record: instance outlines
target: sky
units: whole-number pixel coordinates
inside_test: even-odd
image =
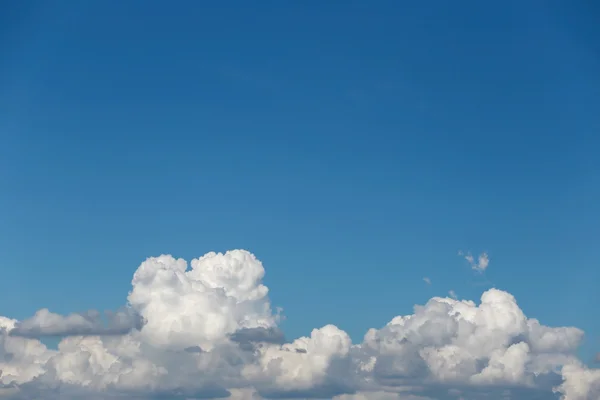
[[[211,397],[228,390],[233,398],[334,398],[338,400],[435,399],[477,398],[489,392],[515,399],[533,398],[533,386],[542,399],[595,400],[600,396],[600,371],[594,361],[600,351],[598,238],[600,234],[600,44],[600,7],[593,1],[418,2],[376,1],[205,2],[29,0],[0,4],[0,317],[0,355],[0,397],[56,396],[56,382],[87,398],[124,392],[172,399],[174,387],[188,392],[187,397]],[[447,371],[449,361],[432,360],[434,347],[439,357],[468,353],[478,367]],[[200,364],[214,372],[223,362],[229,369],[190,389]],[[548,381],[531,383],[529,374],[550,366],[560,369]],[[68,358],[88,353],[99,350],[88,370]],[[123,367],[115,373],[98,367],[112,356]],[[479,366],[511,365],[512,378]],[[424,371],[407,371],[402,362],[415,356]],[[451,310],[461,310],[468,322],[480,330],[467,330]],[[507,361],[529,353],[524,371]],[[429,315],[443,338],[427,336]],[[412,323],[391,324],[393,317],[410,315]],[[541,337],[532,318],[552,330]],[[125,343],[142,348],[136,357]],[[270,359],[280,360],[279,367],[267,367]],[[232,353],[242,361],[230,364]]]

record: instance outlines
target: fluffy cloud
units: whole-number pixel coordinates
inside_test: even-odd
[[[549,327],[524,315],[513,296],[503,290],[491,289],[483,293],[479,302],[438,297],[415,307],[413,314],[393,317],[384,327],[368,330],[360,343],[353,343],[347,333],[332,324],[313,329],[309,336],[287,341],[278,326],[279,315],[272,307],[262,279],[265,272],[261,262],[249,252],[236,250],[225,253],[210,253],[187,264],[184,260],[165,255],[145,260],[134,274],[126,308],[103,319],[96,313],[58,315],[44,309],[22,322],[0,316],[0,397],[12,399],[107,399],[112,398],[175,399],[224,398],[243,400],[267,398],[328,398],[337,400],[527,399],[597,400],[600,396],[600,371],[583,366],[574,355],[584,333],[575,327]],[[47,349],[37,338],[47,335],[64,336],[56,350]]]
[[[160,348],[182,348],[198,345],[203,349],[208,350],[228,340],[228,336],[243,328],[275,328],[278,318],[272,312],[268,296],[268,288],[261,283],[264,273],[263,265],[250,253],[243,251],[233,251],[225,254],[210,253],[192,261],[189,269],[185,260],[163,255],[159,257],[147,259],[135,272],[132,283],[133,288],[128,297],[130,305],[145,319],[146,323],[140,332],[144,341]]]
[[[587,400],[600,399],[600,369],[590,369],[576,362],[563,367],[562,372],[564,379],[563,383],[556,389],[556,391],[563,394],[565,400]]]

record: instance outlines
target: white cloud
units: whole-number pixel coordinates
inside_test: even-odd
[[[561,399],[568,400],[585,400],[600,399],[600,369],[590,369],[577,362],[570,363],[562,368],[563,382],[556,390],[556,391],[562,394]]]
[[[328,384],[328,374],[333,361],[345,358],[350,351],[351,341],[349,336],[343,331],[331,324],[318,329],[313,329],[310,337],[302,337],[290,343],[277,346],[263,346],[258,349],[258,356],[255,362],[243,367],[242,375],[249,381],[258,382],[270,392],[301,391],[309,391],[317,387]]]
[[[426,277],[425,278],[424,276],[423,281],[429,285],[431,284],[431,282],[430,278]]]
[[[203,349],[209,350],[215,346],[228,340],[228,336],[243,328],[270,328],[276,326],[277,316],[272,313],[268,296],[268,288],[261,283],[264,275],[264,267],[250,252],[234,251],[223,254],[210,253],[192,261],[190,270],[184,260],[165,255],[155,258],[150,258],[143,262],[135,273],[132,282],[133,288],[128,297],[129,304],[147,320],[140,333],[145,341],[161,348],[182,348],[198,345]]]
[[[0,316],[0,397],[14,399],[104,399],[122,396],[144,399],[169,398],[209,398],[228,397],[238,400],[293,397],[344,400],[510,399],[553,398],[552,388],[566,400],[600,399],[600,370],[585,367],[574,357],[584,332],[574,327],[548,327],[524,315],[513,296],[503,290],[491,289],[483,293],[479,303],[452,298],[434,297],[425,304],[416,306],[413,314],[395,317],[382,328],[368,330],[362,342],[353,344],[347,333],[332,324],[313,329],[310,335],[287,342],[278,327],[279,314],[273,311],[266,288],[262,283],[264,269],[260,261],[248,252],[237,250],[222,254],[210,253],[187,264],[184,260],[162,256],[145,260],[134,274],[128,305],[131,315],[144,317],[145,324],[99,324],[96,314],[74,314],[64,317],[42,310],[33,317],[22,322]],[[47,349],[35,336],[49,334],[65,335],[56,350]]]

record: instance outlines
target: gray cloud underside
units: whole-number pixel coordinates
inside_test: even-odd
[[[125,335],[135,329],[140,330],[143,325],[143,318],[133,310],[125,308],[115,312],[105,311],[104,315],[94,310],[89,311],[85,313],[74,313],[64,316],[53,313],[46,309],[39,310],[35,315],[28,319],[16,323],[14,328],[10,332],[10,336],[16,336],[32,338],[37,338],[59,336],[102,335]]]

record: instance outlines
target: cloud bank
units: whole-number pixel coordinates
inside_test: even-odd
[[[384,327],[368,329],[361,343],[353,343],[347,333],[332,324],[313,329],[309,336],[287,341],[278,326],[280,317],[269,301],[269,290],[262,282],[265,271],[261,262],[248,251],[234,250],[226,253],[209,253],[188,263],[168,255],[149,258],[140,265],[134,274],[126,308],[103,319],[97,312],[60,316],[43,309],[23,322],[0,316],[0,399],[182,399],[227,398],[236,400],[299,398],[347,400],[508,399],[539,399],[596,400],[600,398],[600,370],[588,368],[576,358],[575,354],[584,333],[575,327],[549,327],[524,315],[512,294],[493,288],[483,293],[479,302],[434,297],[425,304],[415,306],[413,314],[395,316]],[[47,348],[37,339],[49,335],[63,336],[56,350]]]

